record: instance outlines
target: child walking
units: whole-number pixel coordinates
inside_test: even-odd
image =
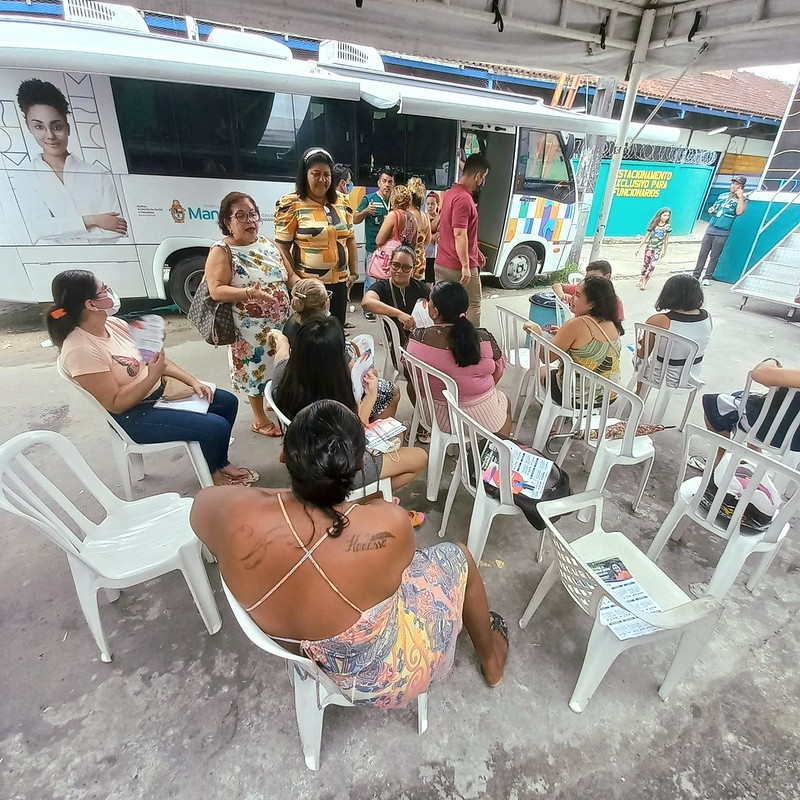
[[[637,255],[644,246],[644,260],[638,283],[638,289],[644,290],[648,281],[652,275],[659,260],[666,255],[668,242],[671,231],[671,209],[662,207],[654,216],[647,227],[646,233],[636,251]]]

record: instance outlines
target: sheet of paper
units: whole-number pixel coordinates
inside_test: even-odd
[[[372,336],[365,334],[361,334],[356,336],[352,337],[351,342],[357,349],[358,354],[354,359],[351,371],[351,377],[354,395],[357,402],[359,402],[363,399],[365,392],[365,378],[370,369],[374,368],[374,340]]]
[[[206,414],[211,403],[199,395],[194,394],[187,398],[179,400],[168,400],[160,399],[153,405],[157,408],[185,411]],[[202,381],[203,383],[211,388],[212,394],[216,391],[216,385],[210,382]]]
[[[509,442],[511,446],[511,473],[512,493],[517,494],[522,494],[532,499],[541,499],[554,462],[535,453],[523,450],[513,443]],[[493,444],[487,444],[482,456],[483,480],[491,485],[499,488],[500,480],[499,455]]]

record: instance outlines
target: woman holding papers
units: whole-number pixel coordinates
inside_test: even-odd
[[[378,377],[372,369],[365,376],[363,395],[358,401],[355,397],[348,360],[345,354],[345,342],[343,328],[335,317],[315,317],[303,324],[297,333],[294,347],[290,349],[288,341],[282,333],[273,330],[269,335],[270,350],[274,350],[275,367],[273,381],[275,402],[286,416],[292,420],[302,409],[321,399],[335,400],[355,413],[366,428],[373,419],[391,417],[397,407],[399,396],[396,389],[391,403],[382,414],[375,416],[376,405],[381,402]],[[414,480],[428,463],[424,449],[401,447],[387,454],[367,452],[356,485],[363,486],[384,478],[391,478],[393,489],[398,489]],[[422,515],[415,512],[408,512],[421,521]]]
[[[198,441],[215,485],[248,485],[259,479],[257,473],[245,468],[231,465],[228,456],[228,446],[238,407],[236,397],[228,391],[212,389],[170,361],[161,350],[146,362],[137,349],[128,323],[114,316],[121,304],[114,291],[86,270],[71,270],[57,274],[52,283],[54,302],[47,312],[46,321],[51,340],[60,349],[59,365],[66,375],[95,398],[136,443],[145,444],[175,441]],[[162,378],[173,378],[187,385],[195,394],[209,403],[206,413],[154,407],[163,394]]]
[[[434,323],[433,327],[413,329],[408,345],[408,352],[433,367],[452,377],[457,382],[459,393],[459,407],[491,432],[506,436],[510,434],[512,422],[509,399],[496,386],[505,369],[505,360],[493,335],[484,329],[475,327],[467,317],[469,298],[463,284],[453,281],[440,281],[431,290],[428,311]],[[431,388],[438,422],[443,431],[450,431],[449,415],[446,404],[441,395],[441,382],[431,378]]]

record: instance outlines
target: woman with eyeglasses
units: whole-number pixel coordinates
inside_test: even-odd
[[[232,465],[228,458],[229,442],[238,407],[236,396],[222,389],[213,390],[167,358],[163,350],[145,361],[132,336],[129,324],[115,316],[121,304],[114,291],[86,270],[69,270],[56,275],[52,283],[53,303],[45,314],[49,337],[59,350],[58,363],[63,373],[97,400],[136,443],[149,444],[177,441],[195,441],[199,443],[215,485],[249,485],[259,479],[258,474],[246,468]],[[205,414],[154,406],[164,392],[164,379],[169,377],[179,381],[211,404]]]
[[[330,312],[344,327],[346,320],[348,290],[358,277],[358,256],[353,224],[353,212],[348,198],[338,192],[333,179],[334,162],[330,154],[321,147],[313,147],[305,151],[298,169],[295,191],[277,200],[275,215],[275,239],[285,258],[291,262],[300,278],[318,278],[331,293]]]
[[[239,192],[232,192],[223,197],[217,222],[225,237],[211,245],[205,267],[205,275],[210,295],[214,300],[231,304],[237,336],[229,351],[229,357],[232,387],[247,396],[254,416],[251,429],[254,433],[270,437],[281,437],[281,429],[267,414],[264,401],[265,386],[271,376],[272,360],[267,356],[266,337],[271,328],[282,329],[289,316],[289,288],[297,279],[290,262],[273,242],[259,234],[260,212],[252,196]]]

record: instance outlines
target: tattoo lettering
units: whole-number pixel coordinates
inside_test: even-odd
[[[371,535],[365,542],[360,535],[351,536],[347,544],[346,552],[359,552],[382,549],[386,547],[388,539],[395,538],[392,534],[386,531]]]

